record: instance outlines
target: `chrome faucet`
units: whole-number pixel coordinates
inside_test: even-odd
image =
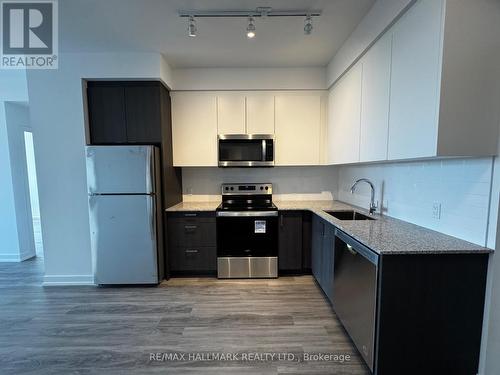
[[[374,200],[375,194],[375,189],[373,183],[369,180],[365,178],[360,178],[362,179],[359,179],[351,186],[350,191],[352,195],[355,191],[357,184],[361,182],[365,182],[370,185],[371,189],[371,197],[369,209],[369,215],[373,215],[377,209],[377,205]]]

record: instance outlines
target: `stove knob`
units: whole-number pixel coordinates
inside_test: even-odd
[[[261,185],[260,190],[263,190],[263,187]]]
[[[228,189],[229,191],[229,187],[225,187],[226,192]]]
[[[234,189],[234,187],[231,187],[230,190],[233,191]]]
[[[268,190],[268,186],[265,186],[265,190],[267,191]]]

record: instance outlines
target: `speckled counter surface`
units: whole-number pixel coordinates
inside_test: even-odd
[[[427,254],[454,253],[489,253],[493,250],[404,221],[383,216],[375,215],[376,220],[342,221],[328,214],[323,210],[354,210],[366,214],[365,210],[337,201],[308,201],[304,200],[292,201],[286,201],[272,200],[279,210],[308,210],[324,219],[379,254]],[[185,211],[214,211],[221,202],[182,202],[167,209],[168,212]]]
[[[365,210],[337,201],[274,201],[279,210],[309,210],[335,226],[379,254],[421,254],[430,253],[434,254],[443,253],[489,253],[493,250],[407,222],[389,217],[374,215],[375,220],[341,221],[323,211],[326,210],[353,210],[366,214]]]
[[[166,209],[167,212],[171,212],[194,211],[215,211],[218,206],[222,203],[218,201],[208,202],[184,202],[184,201],[177,204]]]

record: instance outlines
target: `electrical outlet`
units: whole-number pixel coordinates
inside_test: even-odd
[[[434,202],[432,208],[432,218],[439,220],[441,217],[441,203],[439,202]]]

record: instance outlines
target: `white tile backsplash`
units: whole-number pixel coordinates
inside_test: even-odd
[[[338,200],[364,207],[368,207],[370,193],[368,185],[359,185],[354,195],[348,190],[356,179],[364,177],[372,180],[376,188],[376,198],[381,206],[384,214],[410,222],[485,246],[488,220],[493,158],[475,158],[473,159],[448,159],[428,161],[390,163],[349,166],[341,166],[338,170]],[[433,217],[433,207],[434,203],[441,204],[441,215],[439,219]]]
[[[273,184],[273,198],[284,200],[329,200],[334,199],[334,194],[337,190],[337,167],[330,166],[318,167],[284,167],[262,168],[240,168],[192,167],[182,169],[183,187],[183,200],[188,201],[207,201],[220,200],[221,183],[264,183],[268,182]]]
[[[183,200],[188,201],[209,201],[220,200],[220,187],[221,183],[244,182],[272,182],[274,189],[273,194],[275,199],[294,200],[336,199],[362,207],[368,207],[370,193],[368,185],[360,184],[354,194],[350,194],[349,188],[355,180],[362,177],[368,178],[374,182],[376,189],[376,198],[384,214],[485,246],[488,221],[493,158],[474,158],[472,159],[447,159],[427,161],[398,162],[344,166],[251,168],[183,168]],[[441,205],[440,219],[433,217],[433,207],[435,203]]]

